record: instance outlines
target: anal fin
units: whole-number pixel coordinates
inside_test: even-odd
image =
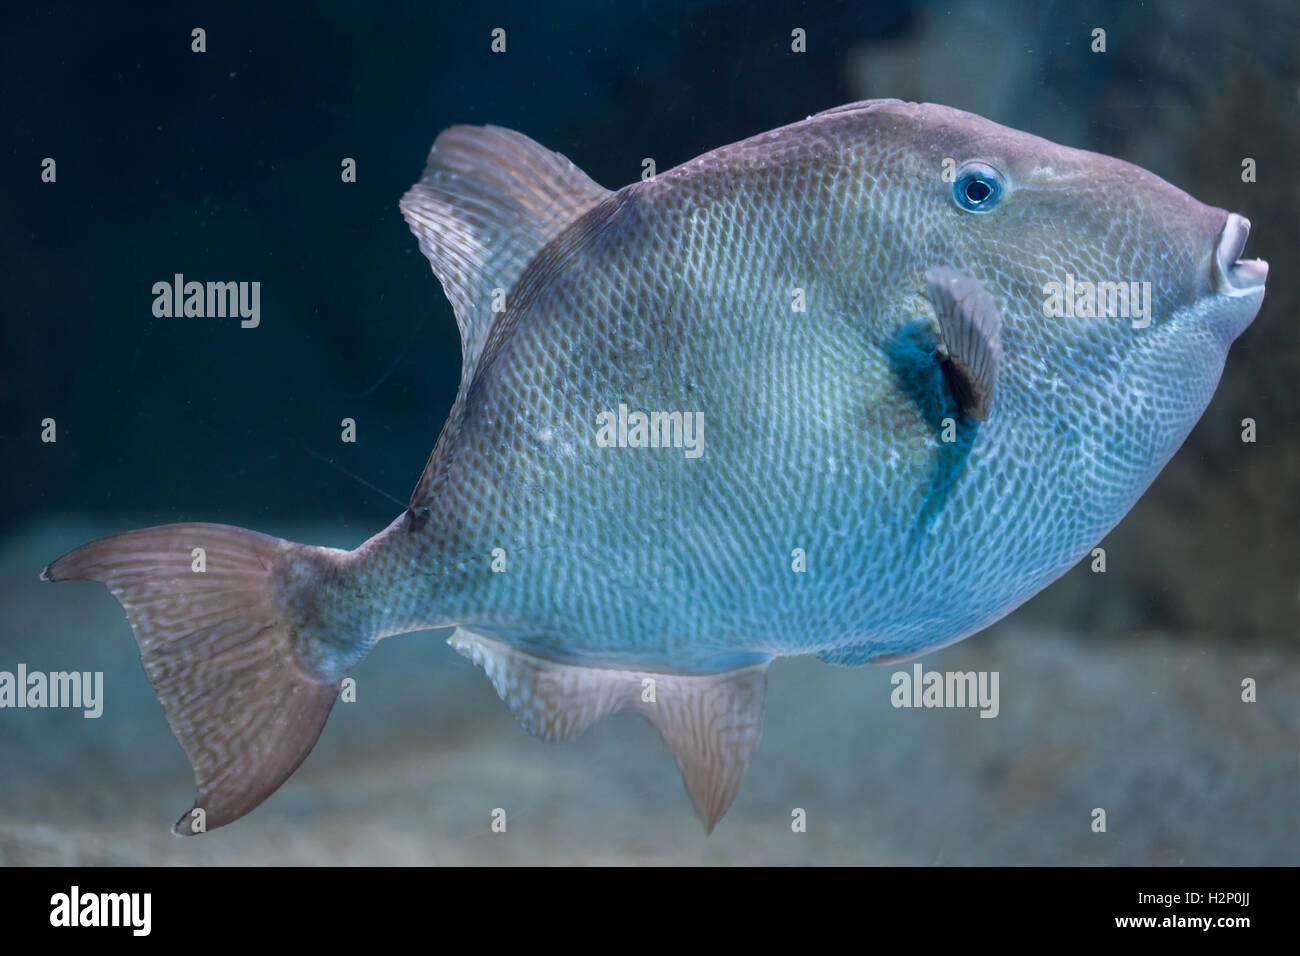
[[[766,691],[767,662],[715,675],[658,675],[657,700],[650,704],[639,698],[636,707],[654,724],[673,754],[696,813],[710,833],[736,797],[749,758],[760,740]]]
[[[631,672],[620,672],[556,663],[519,649],[503,641],[463,628],[457,628],[447,640],[453,648],[479,665],[520,725],[531,734],[553,741],[575,737],[605,716],[631,704],[640,691],[640,683]]]
[[[628,707],[638,710],[655,726],[673,754],[696,813],[709,833],[724,815],[738,791],[747,763],[761,736],[768,662],[716,674],[682,674],[585,666],[551,661],[479,632],[458,627],[447,643],[481,666],[519,723],[530,733],[551,740],[572,738],[606,715]]]

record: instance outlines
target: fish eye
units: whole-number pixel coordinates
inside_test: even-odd
[[[953,185],[953,199],[961,209],[971,212],[988,212],[999,202],[1004,190],[1003,179],[1000,173],[991,166],[981,163],[970,163],[960,168]]]

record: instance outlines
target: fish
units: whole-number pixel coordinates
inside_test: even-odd
[[[172,829],[188,836],[237,821],[275,792],[312,750],[344,682],[380,638],[451,627],[450,645],[478,664],[525,731],[566,740],[620,709],[642,713],[661,734],[707,832],[730,808],[760,737],[770,662],[804,654],[841,666],[904,661],[966,638],[998,621],[1077,563],[1122,519],[1183,442],[1214,394],[1231,344],[1255,318],[1264,297],[1268,263],[1242,257],[1251,223],[1120,159],[1060,145],[942,105],[873,99],[824,111],[610,192],[561,155],[505,127],[451,126],[436,138],[422,176],[398,204],[456,315],[463,355],[459,392],[404,512],[353,551],[306,545],[219,523],[172,524],[113,535],[76,548],[44,568],[43,579],[102,581],[126,610],[146,673],[195,772],[195,802]]]

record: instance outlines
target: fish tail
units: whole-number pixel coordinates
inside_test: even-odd
[[[299,766],[317,741],[346,672],[364,653],[369,643],[356,634],[331,642],[340,625],[325,598],[350,552],[306,546],[232,526],[189,522],[149,528],[101,538],[61,556],[42,572],[43,580],[95,580],[104,583],[125,609],[138,644],[142,662],[174,734],[194,767],[196,783],[195,805],[172,828],[177,835],[194,835],[239,819],[272,794]]]

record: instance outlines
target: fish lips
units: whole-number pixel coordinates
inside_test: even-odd
[[[1265,285],[1268,272],[1268,263],[1259,259],[1241,259],[1250,229],[1250,220],[1235,213],[1229,213],[1219,236],[1213,260],[1213,288],[1220,294],[1230,296],[1244,296],[1260,293]]]

